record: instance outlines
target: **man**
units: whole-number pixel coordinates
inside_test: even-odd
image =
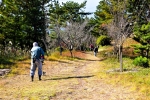
[[[38,44],[39,43],[35,42],[34,41],[33,46],[31,50],[31,70],[30,68],[31,81],[35,80],[34,79],[35,72],[37,67],[38,67],[38,70],[39,80],[41,80],[42,72],[42,62],[40,61],[41,57],[44,59],[44,52],[42,48],[38,46]]]
[[[94,49],[94,55],[97,56],[99,46],[96,46]]]

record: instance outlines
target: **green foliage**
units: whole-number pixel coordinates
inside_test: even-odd
[[[55,51],[60,51],[60,47],[56,47],[58,48],[55,48]]]
[[[57,34],[55,32],[51,32],[50,36],[52,39],[56,39],[57,38]]]
[[[46,33],[45,28],[45,13],[44,13],[46,8],[44,5],[51,0],[43,0],[45,1],[37,0],[32,1],[8,0],[3,0],[1,5],[0,12],[1,13],[0,20],[1,25],[0,26],[0,33],[5,37],[4,42],[2,45],[6,45],[8,44],[3,44],[10,41],[12,42],[14,47],[20,47],[21,49],[28,48],[26,47],[30,48],[32,45],[33,41],[37,41],[38,42],[42,44],[39,44],[43,46],[42,41],[43,38],[45,40]]]
[[[102,46],[106,45],[110,45],[110,38],[109,37],[105,35],[100,35],[102,36],[98,37],[97,42],[96,40],[97,45],[101,45]]]
[[[57,27],[56,26],[60,28],[61,26],[61,28],[65,26],[66,26],[67,22],[73,21],[75,22],[79,22],[83,21],[86,14],[84,11],[80,12],[82,8],[83,10],[86,4],[86,2],[84,2],[80,4],[76,2],[71,1],[67,1],[67,2],[62,4],[62,6],[59,2],[55,1],[54,2],[56,3],[50,4],[49,12],[50,10],[49,17],[51,21],[50,22],[50,27],[48,27],[52,30],[53,30]],[[83,16],[80,16],[81,15]]]
[[[61,51],[59,50],[63,51],[65,49],[58,47],[54,49],[56,50],[54,51]]]
[[[0,57],[0,64],[4,65],[11,64],[12,64],[12,62],[8,57],[2,56],[4,57]]]
[[[99,37],[100,35],[105,34],[106,36],[107,30],[104,25],[105,25],[110,22],[112,21],[113,17],[111,13],[110,14],[110,9],[111,5],[107,3],[112,1],[102,0],[101,0],[98,5],[95,13],[93,14],[95,14],[95,18],[91,18],[90,23],[91,25],[95,26],[93,30],[91,31],[92,33],[95,37]]]
[[[145,52],[149,49],[148,45],[143,45],[139,44],[137,45],[132,45],[134,48],[134,52],[137,53],[138,53],[143,56],[147,56],[143,54],[145,53],[143,52]]]
[[[84,9],[86,5],[86,1],[82,2],[84,3],[79,4],[78,2],[69,1],[67,2],[64,4],[63,4],[62,8],[63,8],[65,12],[64,16],[65,14],[64,18],[65,20],[77,22],[82,22],[80,21],[84,20],[84,17],[89,14],[87,13],[86,13],[81,9]]]
[[[150,42],[150,23],[146,24],[143,24],[140,29],[139,31],[141,31],[137,34],[134,35],[136,35],[140,38],[140,42],[144,44],[146,44]]]
[[[110,1],[110,4],[108,4],[107,0],[104,1],[104,0],[103,0],[99,2],[99,5],[97,6],[97,9],[96,12],[95,11],[96,19],[102,19],[98,21],[99,22],[99,24],[103,24],[103,23],[109,23],[112,19],[113,17],[112,14],[110,13],[110,8],[111,6],[114,3]],[[111,5],[110,5],[111,4]]]
[[[133,62],[134,65],[144,67],[146,68],[149,67],[149,63],[147,58],[145,57],[140,56],[136,58],[135,58]]]
[[[13,61],[12,63],[11,59],[9,59],[6,57],[0,57],[0,69],[10,68],[11,66],[12,64],[13,66]]]
[[[141,45],[133,46],[135,47],[135,51],[138,53],[139,53],[143,56],[147,56],[148,59],[148,55],[150,48],[150,21],[149,23],[140,25],[136,24],[133,31],[134,31],[134,37],[138,40],[140,40],[138,41],[142,44]],[[144,55],[144,53],[145,51],[147,55]]]
[[[0,69],[2,69],[7,68],[3,65],[0,65]]]
[[[128,0],[128,4],[127,8],[131,18],[135,20],[136,17],[136,23],[140,24],[141,25],[146,22],[147,22],[146,15],[147,15],[146,12],[148,8],[149,10],[149,3],[150,1],[148,0]]]
[[[5,38],[3,34],[0,34],[0,44],[2,44]]]

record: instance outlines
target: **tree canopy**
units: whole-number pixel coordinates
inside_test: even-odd
[[[22,50],[27,48],[27,49],[31,48],[33,41],[37,41],[44,49],[45,50],[50,48],[47,46],[54,45],[56,44],[51,42],[56,42],[60,45],[60,35],[64,29],[65,28],[72,24],[73,24],[77,23],[81,25],[85,22],[86,18],[91,20],[87,22],[89,23],[84,27],[85,35],[86,37],[86,30],[89,35],[90,31],[94,37],[98,37],[102,35],[108,35],[108,34],[111,29],[111,27],[107,27],[107,25],[113,22],[115,27],[119,27],[119,31],[115,32],[111,32],[115,35],[122,32],[122,27],[123,29],[123,33],[128,33],[127,29],[129,29],[129,24],[132,23],[134,30],[135,33],[139,33],[143,35],[143,40],[147,43],[149,35],[148,28],[146,31],[146,28],[149,22],[148,18],[149,12],[149,0],[101,0],[98,5],[93,18],[89,18],[86,16],[92,13],[88,12],[85,12],[84,9],[86,5],[87,0],[80,4],[76,2],[70,1],[65,2],[67,3],[62,3],[60,4],[58,0],[42,0],[44,1],[38,0],[31,1],[25,0],[20,1],[18,0],[2,0],[2,3],[0,5],[0,45],[4,47],[11,41],[14,47],[18,47],[22,49]],[[134,34],[137,39],[139,34]],[[140,28],[140,30],[135,29],[138,27]],[[133,26],[136,22],[136,27]],[[59,32],[58,29],[56,32],[56,28],[59,28]],[[132,33],[132,31],[129,32]]]

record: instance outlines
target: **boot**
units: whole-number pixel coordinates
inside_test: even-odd
[[[34,79],[34,76],[31,76],[31,81],[35,80]]]
[[[39,75],[39,82],[41,79],[41,75]]]

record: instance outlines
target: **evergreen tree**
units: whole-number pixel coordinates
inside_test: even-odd
[[[106,26],[105,28],[106,24],[107,24],[111,22],[113,18],[113,16],[111,12],[111,9],[112,5],[110,4],[111,0],[102,0],[99,2],[99,6],[98,4],[95,14],[94,12],[94,17],[96,18],[92,18],[90,22],[92,25],[95,25],[94,29],[92,30],[92,34],[97,37],[99,37],[101,35],[106,35],[107,33]]]
[[[59,2],[55,1],[51,4],[50,5],[49,11],[50,21],[50,26],[49,26],[51,33],[50,33],[51,35],[49,36],[55,36],[57,40],[57,46],[59,45],[61,49],[61,42],[63,41],[61,41],[63,37],[62,38],[61,32],[62,34],[61,30],[62,32],[66,26],[73,23],[73,22],[77,22],[82,23],[86,17],[85,16],[89,14],[92,14],[90,13],[85,13],[83,10],[84,6],[85,8],[86,1],[80,4],[77,3],[72,1],[69,1],[65,3],[62,3],[62,6]],[[51,34],[52,33],[54,34]]]
[[[134,38],[140,42],[142,44],[138,45],[134,45],[135,49],[135,52],[138,53],[140,53],[144,58],[146,55],[147,59],[149,57],[150,45],[150,22],[147,24],[143,24],[140,28],[139,25],[136,25],[134,29]]]
[[[0,31],[1,29],[1,34],[3,34],[4,38],[3,46],[5,46],[7,42],[8,43],[10,41],[14,42],[13,43],[14,48],[19,43],[18,39],[21,38],[22,33],[20,29],[22,27],[20,27],[22,23],[21,24],[22,17],[20,13],[19,14],[20,8],[19,10],[18,6],[15,1],[9,0],[3,0],[1,6],[0,10],[1,12],[1,16],[0,18],[1,22],[1,26]]]
[[[32,45],[33,41],[37,41],[45,50],[46,48],[45,44],[44,46],[46,39],[46,34],[47,36],[46,29],[46,13],[45,15],[46,5],[51,0],[37,0],[31,1],[21,0],[3,0],[1,6],[0,10],[1,14],[0,18],[1,24],[0,32],[2,33],[4,37],[4,41],[3,45],[7,43],[8,41],[12,41],[13,45],[19,47],[23,48],[22,49],[26,48],[30,49]]]
[[[128,13],[130,16],[130,18],[134,19],[134,22],[141,24],[143,24],[147,23],[147,13],[149,10],[149,5],[150,1],[148,0],[128,0],[129,5],[128,5],[127,9]]]

